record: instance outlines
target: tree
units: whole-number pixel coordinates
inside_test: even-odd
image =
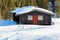
[[[32,5],[30,6],[36,6],[41,7],[47,9],[48,9],[48,1],[46,0],[0,0],[0,15],[2,15],[4,19],[12,19],[13,17],[11,13],[10,15],[10,11],[14,9],[16,8],[14,7],[19,7],[28,6]]]
[[[56,5],[58,6],[57,9],[57,15],[60,16],[60,0],[57,0],[58,4]]]
[[[2,14],[2,10],[3,6],[2,0],[0,0],[0,19],[2,19],[2,15],[1,17]]]

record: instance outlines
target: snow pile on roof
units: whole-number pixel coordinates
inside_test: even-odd
[[[35,10],[41,12],[49,14],[54,15],[54,13],[45,9],[32,6],[25,6],[27,7],[17,8],[14,10],[10,12],[15,13],[16,13],[16,15],[27,13]]]

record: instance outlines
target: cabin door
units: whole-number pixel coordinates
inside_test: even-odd
[[[34,15],[33,18],[33,24],[37,24],[38,22],[38,16]]]

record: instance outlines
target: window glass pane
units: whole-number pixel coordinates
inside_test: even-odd
[[[43,15],[38,15],[38,20],[43,20]]]
[[[33,19],[32,15],[28,15],[28,20],[33,20]]]

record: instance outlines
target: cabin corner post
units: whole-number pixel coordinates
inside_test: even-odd
[[[50,23],[51,26],[52,24],[52,15],[50,19],[51,20]]]
[[[51,19],[52,21],[52,16],[50,14],[49,19],[49,24],[50,26],[52,22]]]

